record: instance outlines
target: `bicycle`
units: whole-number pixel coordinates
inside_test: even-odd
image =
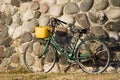
[[[91,74],[95,74],[104,72],[108,66],[110,61],[110,53],[109,49],[107,45],[101,38],[89,37],[86,39],[79,37],[75,37],[75,41],[71,47],[67,46],[69,47],[67,49],[60,45],[56,40],[54,36],[55,29],[57,26],[62,24],[67,25],[67,23],[56,18],[51,18],[49,23],[52,29],[53,30],[48,30],[49,36],[48,38],[40,39],[33,40],[30,44],[29,43],[25,49],[23,59],[24,57],[24,62],[26,67],[32,72],[43,72],[47,73],[50,72],[55,65],[55,64],[58,60],[58,50],[60,54],[66,57],[69,61],[77,63],[80,68],[81,69],[85,72]],[[86,29],[82,29],[78,31],[80,32],[78,33],[82,34],[86,34],[90,31]],[[29,55],[34,56],[34,59],[29,57]],[[31,59],[37,61],[35,62],[30,62]]]

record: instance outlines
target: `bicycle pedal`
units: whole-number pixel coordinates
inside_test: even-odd
[[[64,70],[65,74],[70,68],[71,66],[71,64],[67,66]]]
[[[40,55],[40,56],[37,57],[39,58],[44,58],[45,56],[44,55]]]

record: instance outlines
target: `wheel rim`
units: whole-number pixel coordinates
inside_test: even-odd
[[[41,55],[40,53],[42,53],[44,49],[45,45],[44,45],[39,42],[35,42],[30,44],[29,44],[26,49],[24,55],[24,61],[25,65],[28,69],[29,70],[32,72],[42,72],[47,73],[54,67],[56,59],[55,53],[54,49],[50,46],[48,50],[46,55],[42,55],[42,57],[41,58],[37,57]],[[53,55],[51,58],[50,55]]]
[[[78,56],[83,53],[82,52],[81,50],[81,52],[77,52],[77,58],[79,66],[83,71],[87,73],[94,74],[101,73],[102,72],[108,67],[110,58],[109,51],[105,44],[100,41],[99,41],[95,39],[96,40],[92,40],[93,44],[90,42],[88,43],[86,40],[85,45],[87,45],[90,49],[92,51],[88,51],[90,50],[88,49],[87,48],[88,52],[92,52],[92,57],[86,59],[88,59],[88,60],[84,62],[82,62],[80,57]]]

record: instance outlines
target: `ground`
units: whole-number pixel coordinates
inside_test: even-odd
[[[118,73],[112,74],[114,73],[106,73],[102,74],[92,75],[84,73],[79,74],[77,73],[70,73],[64,74],[66,73],[58,74],[53,73],[47,74],[40,74],[36,73],[38,74],[32,73],[28,73],[30,74],[0,74],[0,80],[120,80],[120,74]]]
[[[84,73],[86,72],[82,72],[76,73],[76,72],[62,73],[64,72],[58,73],[33,73],[29,72],[26,68],[22,67],[19,68],[19,66],[17,69],[9,70],[1,70],[0,73],[0,80],[120,80],[120,72],[118,73],[105,72],[100,74],[95,74],[95,75]]]

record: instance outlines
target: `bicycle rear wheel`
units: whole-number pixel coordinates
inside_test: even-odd
[[[29,71],[34,72],[43,72],[47,73],[51,71],[55,64],[56,60],[56,51],[53,45],[51,44],[49,45],[47,50],[46,54],[43,55],[43,54],[45,47],[46,41],[42,40],[38,40],[36,41],[35,41],[29,44],[28,45],[25,50],[24,53],[23,57],[25,66],[27,67]]]
[[[109,64],[110,60],[110,52],[107,46],[102,40],[94,38],[91,39],[87,40],[86,40],[79,45],[77,49],[77,53],[76,56],[79,67],[85,72],[90,74],[94,74],[101,73],[104,71],[105,71]]]

